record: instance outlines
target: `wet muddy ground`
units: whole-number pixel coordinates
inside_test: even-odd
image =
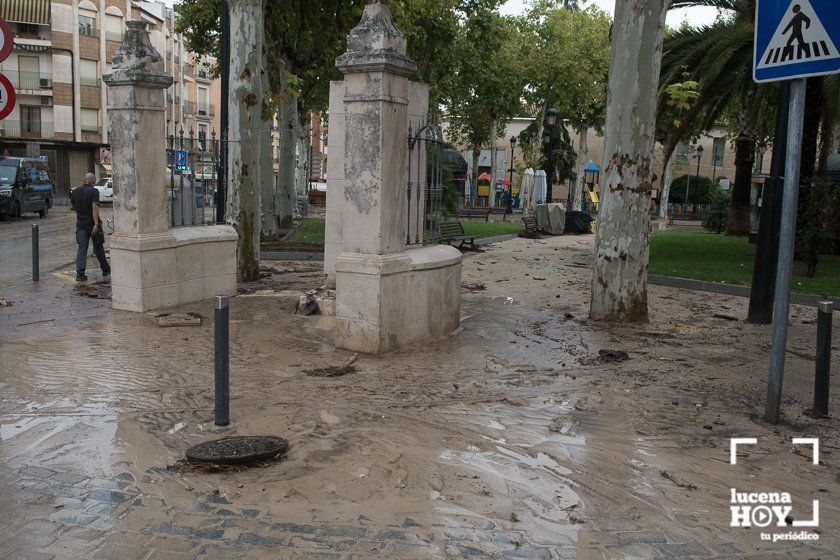
[[[259,284],[244,286],[231,307],[231,427],[213,426],[212,320],[190,327],[158,328],[154,316],[110,311],[107,300],[82,296],[61,276],[49,276],[39,287],[15,280],[3,286],[0,297],[15,304],[0,308],[0,540],[8,558],[705,558],[835,558],[839,549],[840,440],[836,418],[816,419],[804,414],[812,399],[816,310],[793,308],[781,424],[771,427],[762,421],[771,328],[745,324],[745,299],[651,286],[651,322],[640,326],[605,326],[586,319],[592,236],[507,241],[465,257],[461,331],[433,343],[380,357],[358,356],[343,376],[314,376],[306,372],[342,367],[353,355],[331,345],[332,318],[294,315],[290,291],[314,288],[322,282],[317,263],[271,263]],[[169,469],[190,446],[215,436],[277,434],[291,442],[287,460],[261,468],[210,474]],[[819,540],[808,543],[762,541],[760,532],[787,533],[790,528],[730,528],[730,490],[791,492],[794,519],[808,519],[813,498],[820,502]],[[758,445],[739,448],[738,465],[729,464],[729,437],[757,437]],[[791,444],[792,437],[820,437],[820,465],[812,465],[810,448]],[[213,317],[210,301],[177,310]],[[629,359],[608,360],[598,354],[603,349],[626,351]],[[840,364],[840,351],[834,342],[833,361]]]

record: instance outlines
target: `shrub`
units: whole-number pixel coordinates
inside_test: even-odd
[[[727,223],[730,209],[731,195],[731,190],[725,191],[718,185],[713,185],[706,195],[709,207],[703,217],[702,226],[705,229],[719,234],[723,232]]]

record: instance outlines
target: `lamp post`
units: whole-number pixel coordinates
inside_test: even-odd
[[[713,165],[713,169],[712,178],[713,182],[716,182],[716,175],[717,159],[719,156],[719,151],[715,146],[713,142],[712,155]]]
[[[756,160],[755,170],[759,174],[763,173],[763,160],[768,143],[762,140],[757,143],[758,154]]]
[[[510,151],[509,174],[509,179],[508,198],[507,205],[506,214],[510,213],[512,214],[513,186],[514,156],[514,150],[517,140],[517,136],[513,135],[510,139]]]
[[[546,203],[550,203],[553,199],[552,194],[553,187],[552,182],[554,170],[553,168],[552,147],[552,130],[556,122],[557,116],[557,110],[551,106],[546,112],[545,123],[545,131],[543,139],[547,146],[547,167],[546,172],[547,178]]]
[[[696,152],[697,152],[695,157],[697,158],[697,169],[696,176],[699,183],[699,178],[700,164],[702,156],[704,149],[702,145],[699,145],[697,148]]]

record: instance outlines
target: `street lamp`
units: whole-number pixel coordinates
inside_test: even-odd
[[[552,107],[546,111],[545,122],[545,130],[543,138],[544,141],[547,145],[546,156],[547,154],[547,163],[546,176],[547,184],[546,203],[552,202],[552,182],[553,174],[552,141],[552,131],[557,119],[557,110]]]
[[[510,145],[509,179],[507,208],[506,213],[512,213],[513,185],[514,158],[514,150],[517,140],[517,136],[514,135],[509,139]]]
[[[700,163],[704,150],[703,145],[699,145],[696,150],[697,154],[696,156],[697,160],[697,169],[696,176],[699,182],[699,179]]]
[[[763,161],[766,149],[768,145],[766,141],[760,140],[756,146],[758,150],[758,156],[756,159],[756,164],[755,169],[759,175],[763,173]]]

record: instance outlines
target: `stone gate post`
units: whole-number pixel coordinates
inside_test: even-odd
[[[164,60],[151,44],[146,22],[128,20],[124,42],[113,56],[113,70],[102,77],[108,88],[108,111],[114,182],[114,234],[111,239],[112,295],[114,308],[137,311],[170,307],[211,297],[217,294],[235,295],[236,291],[236,233],[231,226],[222,225],[170,229],[166,183],[165,117],[164,90],[172,84],[173,78],[164,71]]]
[[[337,320],[336,345],[347,349],[378,354],[415,342],[435,338],[458,327],[461,253],[448,245],[406,249],[407,217],[407,172],[410,84],[409,78],[416,70],[416,64],[406,56],[406,41],[393,23],[389,7],[383,1],[366,5],[361,21],[348,35],[348,50],[335,61],[345,77],[343,83],[332,83],[331,102],[340,97],[342,106],[334,112],[339,119],[334,128],[331,114],[330,133],[343,132],[343,187],[327,197],[328,229],[340,220],[341,226],[329,240],[340,238],[341,252],[335,257],[336,309]],[[343,199],[338,207],[333,201],[339,192]]]

